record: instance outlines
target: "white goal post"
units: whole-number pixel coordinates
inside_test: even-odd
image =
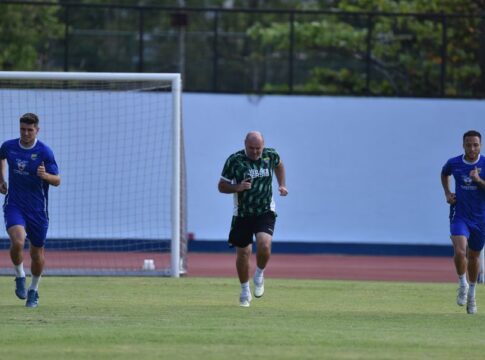
[[[18,120],[23,113],[30,112],[38,113],[40,120],[39,138],[52,148],[59,166],[62,183],[60,187],[49,189],[50,228],[47,237],[47,249],[46,274],[99,275],[156,275],[178,277],[186,272],[187,248],[185,198],[186,198],[181,105],[181,74],[135,73],[26,72],[0,72],[0,100],[2,123],[2,138],[0,142],[18,137]],[[51,260],[56,252],[69,251],[71,244],[77,244],[75,248],[87,260],[100,256],[100,261],[86,266],[63,264],[56,267]],[[163,240],[168,240],[165,256],[169,264],[160,257],[155,259],[156,269],[152,265]],[[59,249],[49,250],[49,243],[61,244]],[[72,162],[78,162],[83,169],[73,170]],[[134,253],[133,259],[128,259],[127,253]],[[134,263],[125,267],[122,261]],[[100,253],[109,253],[103,260]],[[5,266],[0,263],[0,274]],[[5,231],[0,238],[7,239]],[[143,268],[148,262],[151,267]]]

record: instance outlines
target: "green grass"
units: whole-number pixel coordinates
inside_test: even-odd
[[[477,290],[478,314],[471,316],[455,304],[456,284],[284,280],[266,279],[266,295],[260,299],[254,299],[250,308],[239,308],[238,303],[239,286],[236,279],[218,278],[134,278],[44,277],[41,283],[39,309],[28,309],[13,294],[14,280],[10,277],[0,277],[0,359],[198,359],[448,359],[485,358],[485,285]]]

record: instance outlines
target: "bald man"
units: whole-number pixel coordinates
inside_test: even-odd
[[[249,308],[252,298],[249,285],[250,275],[250,259],[252,251],[252,244],[255,236],[257,253],[256,255],[257,267],[253,278],[255,298],[261,298],[264,293],[264,271],[271,255],[271,245],[276,219],[275,205],[272,194],[272,186],[273,174],[276,175],[280,195],[285,197],[288,193],[286,186],[284,165],[275,149],[264,147],[264,138],[260,132],[252,131],[247,134],[244,142],[245,148],[229,156],[225,162],[218,186],[219,192],[234,195],[234,210],[228,242],[230,247],[236,247],[236,268],[241,286],[240,301],[240,306]]]

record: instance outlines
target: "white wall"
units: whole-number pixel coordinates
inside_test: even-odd
[[[251,130],[260,130],[265,136],[267,146],[274,147],[279,151],[287,170],[288,198],[276,197],[278,217],[274,241],[283,241],[436,244],[449,244],[448,231],[448,210],[439,179],[441,168],[447,159],[462,153],[461,142],[462,134],[469,129],[477,129],[485,135],[483,116],[485,112],[485,102],[469,100],[438,100],[359,98],[267,96],[255,101],[246,96],[226,95],[184,94],[184,122],[188,179],[188,228],[200,240],[226,240],[232,211],[232,196],[218,193],[217,185],[224,161],[229,154],[242,148],[245,134]]]

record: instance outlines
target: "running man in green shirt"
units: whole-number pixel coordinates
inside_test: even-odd
[[[249,307],[252,298],[249,286],[250,273],[250,260],[252,249],[253,238],[255,234],[257,254],[256,256],[257,266],[253,280],[254,284],[254,295],[258,298],[264,295],[264,270],[270,257],[272,238],[276,219],[275,206],[272,194],[272,181],[274,173],[278,182],[280,195],[285,197],[288,193],[286,186],[284,165],[275,149],[264,147],[264,140],[261,133],[254,131],[248,133],[245,139],[245,148],[229,156],[224,165],[218,188],[221,193],[234,194],[234,210],[228,242],[231,247],[236,247],[236,267],[241,285],[240,306]]]

